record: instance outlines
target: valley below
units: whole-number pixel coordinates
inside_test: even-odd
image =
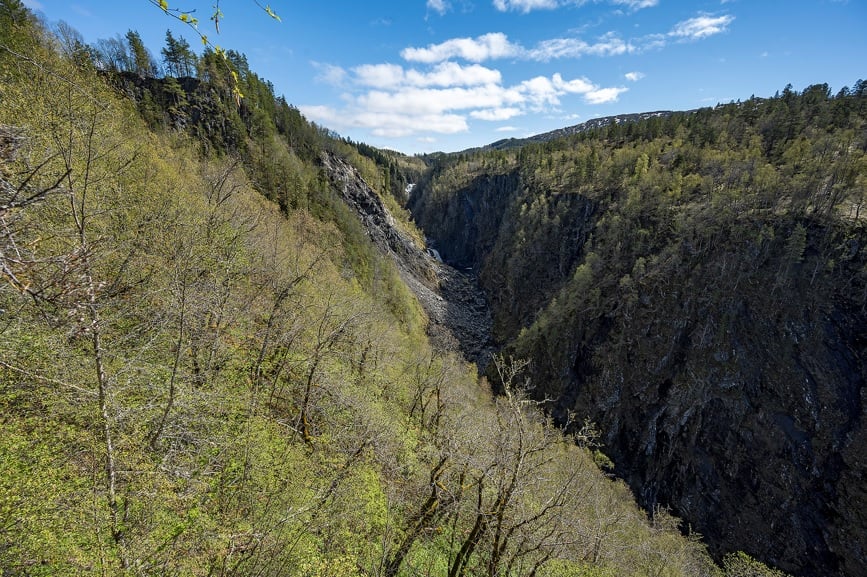
[[[555,134],[522,144],[534,152],[477,151],[432,169],[413,190],[408,205],[434,252],[401,230],[371,189],[347,166],[327,158],[323,164],[381,253],[389,255],[429,317],[428,333],[439,348],[460,351],[484,373],[494,352],[529,360],[534,393],[558,422],[589,419],[601,427],[604,452],[613,459],[615,473],[626,481],[647,511],[670,507],[690,530],[699,532],[719,559],[729,551],[742,550],[798,576],[855,575],[862,572],[867,531],[861,487],[865,462],[863,417],[867,336],[862,292],[851,284],[864,268],[865,234],[862,221],[835,222],[829,215],[794,216],[745,212],[725,206],[715,214],[698,205],[624,209],[624,201],[597,195],[594,183],[577,181],[578,193],[556,184],[557,175],[541,176],[537,163],[570,150],[544,143],[564,136]],[[607,118],[588,128],[563,131],[581,152],[585,129],[600,132],[622,123]],[[695,112],[679,116],[659,113],[627,119],[623,123],[683,122]],[[641,155],[641,144],[632,159],[665,165],[665,156]],[[637,232],[656,240],[629,238]],[[612,221],[622,227],[611,237]],[[486,371],[496,386],[496,372]]]
[[[432,238],[445,260],[479,272],[480,283],[492,307],[493,337],[502,353],[529,360],[535,395],[559,421],[590,419],[600,427],[605,451],[646,510],[670,507],[690,529],[702,534],[715,555],[739,549],[797,576],[860,575],[867,569],[867,505],[863,488],[866,460],[864,418],[867,371],[867,320],[864,297],[866,229],[852,208],[819,209],[825,193],[800,201],[786,159],[734,147],[723,161],[714,145],[697,136],[688,144],[673,134],[675,125],[725,133],[747,110],[768,110],[776,102],[741,103],[712,113],[692,112],[599,130],[594,134],[527,146],[517,153],[479,152],[439,166],[414,192],[409,204],[420,227]],[[754,153],[778,179],[767,197],[749,186],[732,185],[731,173],[744,175]],[[818,164],[814,182],[826,191],[835,168]],[[664,193],[687,177],[695,178],[692,192]],[[749,122],[739,125],[747,134],[763,125]],[[710,147],[700,153],[696,140]]]
[[[551,321],[555,328],[537,333],[541,342],[528,349],[516,344],[508,325],[528,327],[569,276],[558,277],[555,269],[574,270],[594,228],[603,217],[601,204],[583,196],[555,198],[557,211],[569,229],[553,231],[556,238],[576,239],[569,252],[546,250],[536,256],[527,272],[495,264],[497,255],[510,254],[511,230],[509,204],[523,189],[520,175],[481,176],[455,195],[460,205],[439,207],[434,218],[424,214],[426,187],[420,186],[410,202],[436,251],[424,247],[400,228],[371,188],[347,165],[327,157],[323,164],[379,250],[390,257],[429,317],[428,334],[440,349],[459,351],[484,374],[493,352],[520,353],[531,361],[531,377],[548,401],[547,409],[562,423],[572,414],[593,420],[602,427],[603,450],[614,460],[616,474],[626,480],[645,508],[670,507],[720,555],[738,548],[798,575],[852,574],[850,569],[838,569],[841,557],[833,553],[848,547],[836,524],[864,527],[852,464],[862,462],[863,353],[867,337],[853,309],[782,308],[784,317],[766,318],[762,312],[799,299],[816,299],[804,285],[776,286],[762,275],[759,264],[739,256],[732,285],[723,280],[714,297],[704,278],[687,275],[673,286],[675,270],[666,273],[666,289],[648,287],[631,315],[643,324],[642,337],[629,337],[630,326],[603,324],[593,346],[602,351],[611,338],[623,342],[617,360],[600,368],[590,348],[575,345],[570,333],[589,320],[567,314]],[[711,270],[732,256],[705,254]],[[500,320],[498,345],[494,340],[491,301]],[[503,311],[507,289],[519,292],[511,297],[511,312]],[[776,388],[774,382],[805,383],[806,387]],[[722,342],[715,342],[720,323],[729,323]],[[858,250],[862,241],[849,241],[847,251]],[[539,278],[548,278],[551,285],[539,285]],[[504,270],[516,277],[503,279]]]

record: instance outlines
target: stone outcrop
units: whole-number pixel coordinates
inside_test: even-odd
[[[417,297],[429,319],[428,333],[435,345],[443,349],[461,351],[467,359],[481,367],[486,365],[493,350],[490,340],[491,318],[487,301],[473,276],[444,263],[435,251],[419,245],[411,236],[402,230],[378,196],[361,177],[356,169],[334,154],[326,152],[322,157],[322,165],[332,184],[347,204],[358,216],[369,238],[382,254],[389,256],[396,266],[402,279]]]

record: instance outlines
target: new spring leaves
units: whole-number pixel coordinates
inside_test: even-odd
[[[204,33],[198,28],[199,20],[193,14],[196,9],[171,8],[166,0],[148,0],[153,4],[157,6],[166,14],[191,27],[200,38],[203,45],[211,48],[228,63],[226,52],[218,45],[212,44]],[[239,80],[236,70],[229,68],[233,79],[232,93],[238,106],[240,106],[240,101],[244,96],[239,87]],[[214,22],[215,31],[219,34],[220,30],[220,23],[224,16],[218,0],[213,6],[214,11],[209,19]],[[263,5],[254,0],[254,4],[261,9],[270,17],[278,22],[282,22],[280,16],[274,12],[270,5]]]
[[[171,16],[192,27],[199,35],[204,46],[209,44],[207,36],[199,31],[198,27],[199,19],[192,15],[196,9],[170,8],[169,3],[165,0],[148,0],[153,4],[157,5],[163,12]],[[220,33],[220,23],[224,16],[218,0],[213,6],[214,11],[210,18],[214,23],[216,32]],[[264,5],[254,0],[254,4],[265,12],[270,17],[278,22],[282,21],[279,15],[268,5]]]

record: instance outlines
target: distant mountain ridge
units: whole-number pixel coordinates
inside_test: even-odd
[[[605,127],[612,124],[620,124],[641,121],[656,117],[665,118],[674,114],[695,112],[694,110],[682,111],[661,110],[648,112],[623,114],[590,119],[582,123],[523,138],[511,138],[499,140],[481,148],[491,150],[503,150],[522,146],[532,143],[545,142]]]

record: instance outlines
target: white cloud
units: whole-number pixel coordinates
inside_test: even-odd
[[[668,35],[656,33],[658,34],[650,34],[640,38],[635,41],[638,47],[638,52],[643,52],[656,49],[661,49],[665,47],[668,41]]]
[[[402,57],[409,61],[431,64],[457,58],[473,62],[506,58],[514,58],[544,62],[561,58],[577,58],[584,55],[601,56],[612,56],[638,52],[638,47],[621,39],[614,33],[607,33],[592,44],[578,38],[555,38],[541,41],[533,49],[527,49],[520,45],[509,40],[506,34],[497,32],[483,35],[476,38],[453,38],[438,44],[431,44],[424,48],[412,47],[405,48],[401,53]]]
[[[542,9],[554,9],[565,3],[557,0],[494,0],[493,4],[496,9],[500,11],[519,11],[527,13],[533,10]]]
[[[580,6],[586,4],[589,0],[493,0],[493,6],[498,10],[502,12],[511,11],[521,12],[526,14],[534,10],[551,10],[570,5]],[[660,0],[607,0],[611,4],[619,6],[624,6],[633,11],[656,6]],[[606,0],[592,0],[593,2],[598,3]]]
[[[492,69],[476,64],[465,66],[452,62],[443,62],[436,65],[431,71],[421,72],[415,69],[405,70],[402,66],[391,64],[361,65],[352,70],[357,83],[364,86],[370,86],[382,89],[394,89],[399,87],[460,86],[469,86],[489,84],[498,84],[501,80],[501,73],[497,70]]]
[[[327,125],[334,126],[344,126],[340,120],[340,116],[339,112],[329,106],[321,105],[305,105],[299,107],[299,111],[308,119]]]
[[[356,93],[345,95],[346,105],[341,109],[325,106],[301,106],[301,112],[310,119],[338,130],[353,128],[369,130],[372,135],[383,137],[401,137],[422,133],[453,133],[467,131],[469,119],[494,122],[506,120],[532,112],[557,112],[564,95],[581,95],[587,103],[596,104],[613,101],[625,88],[601,87],[584,77],[565,79],[558,73],[549,76],[538,76],[510,86],[503,85],[499,71],[476,65],[462,67],[454,63],[441,63],[428,71],[408,70],[393,64],[365,65],[352,69]]]
[[[542,110],[559,106],[561,97],[567,94],[582,94],[589,103],[599,103],[614,100],[626,88],[601,88],[584,77],[566,80],[558,73],[550,77],[537,76],[510,87],[494,83],[472,86],[428,87],[410,86],[392,90],[369,90],[354,99],[360,109],[378,113],[393,113],[413,116],[442,114],[466,111],[474,118],[482,120],[505,120],[524,113],[525,109]]]
[[[401,56],[407,61],[431,64],[457,59],[478,63],[489,60],[512,58],[543,62],[563,58],[578,58],[585,55],[604,57],[638,53],[653,49],[664,48],[672,37],[683,41],[698,40],[727,31],[735,17],[730,15],[715,16],[701,14],[695,17],[678,22],[669,32],[650,34],[631,40],[624,40],[614,32],[608,32],[591,43],[576,37],[568,38],[555,38],[539,41],[535,47],[529,49],[509,40],[506,34],[499,32],[488,33],[474,38],[452,38],[438,44],[430,44],[426,47],[407,47],[401,51]],[[539,8],[557,0],[495,0],[495,5],[504,9],[514,9],[521,6],[528,9]],[[615,3],[636,8],[656,5],[657,0],[607,0]]]
[[[413,70],[407,71],[406,78],[409,83],[418,86],[453,86],[457,85],[466,86],[489,84],[499,84],[502,78],[501,73],[497,70],[492,69],[476,64],[464,66],[451,62],[443,62],[434,67],[431,72],[423,73]]]
[[[524,51],[524,56],[531,60],[547,62],[552,59],[569,57],[576,58],[583,55],[606,56],[619,55],[635,51],[635,47],[631,44],[624,41],[611,32],[600,38],[598,42],[591,44],[577,38],[556,38],[542,41],[532,50]]]
[[[540,76],[521,82],[517,88],[518,92],[524,96],[524,100],[528,103],[536,110],[541,110],[548,106],[556,106],[560,104],[559,95],[560,93],[555,86],[553,81],[547,77]]]
[[[377,90],[371,90],[357,98],[357,103],[362,109],[380,112],[392,112],[415,115],[424,114],[439,114],[449,111],[494,108],[519,104],[525,100],[522,94],[518,91],[497,85],[485,85],[472,87],[426,88],[409,88],[392,92]]]
[[[498,108],[477,110],[470,112],[470,117],[487,121],[497,121],[508,120],[525,113],[520,108],[512,107],[504,107]]]
[[[500,32],[490,33],[474,38],[456,38],[422,48],[407,47],[400,54],[406,60],[427,63],[442,62],[456,57],[473,62],[505,58],[513,58],[543,62],[563,58],[578,58],[585,55],[604,57],[639,53],[650,50],[663,48],[673,37],[682,41],[694,41],[727,31],[735,17],[730,15],[716,16],[701,14],[692,18],[676,23],[667,33],[655,33],[624,41],[616,32],[609,32],[601,36],[594,42],[588,42],[577,37],[565,38],[552,38],[538,42],[535,47],[529,49],[508,39],[507,35]],[[554,0],[495,0],[506,9],[515,9],[520,6],[530,9],[541,7]],[[658,0],[607,0],[636,9],[656,5]]]
[[[565,57],[577,57],[586,52],[589,44],[577,38],[555,38],[542,41],[533,49],[526,53],[530,59],[545,62],[554,59]]]
[[[408,47],[401,51],[401,56],[408,61],[431,64],[457,59],[478,63],[488,60],[510,58],[543,62],[559,59],[587,56],[608,57],[641,53],[651,50],[663,48],[674,39],[682,41],[694,41],[727,31],[735,17],[730,15],[716,16],[701,15],[676,23],[669,32],[650,34],[627,40],[622,39],[612,31],[601,36],[594,42],[588,42],[579,38],[553,38],[540,41],[532,48],[527,48],[510,40],[505,33],[490,33],[474,38],[453,38],[438,44],[431,44],[426,47]]]
[[[310,62],[319,72],[315,78],[316,81],[338,87],[343,85],[347,76],[346,71],[341,67],[325,63],[314,62]]]
[[[589,104],[600,104],[617,101],[620,94],[629,90],[624,87],[612,87],[602,88],[594,84],[585,78],[580,78],[565,82],[559,74],[554,74],[552,80],[556,88],[565,93],[583,94],[585,102]]]
[[[618,5],[624,5],[632,10],[636,10],[658,6],[659,0],[611,0],[612,3]]]
[[[514,126],[502,126],[495,129],[496,132],[514,132],[519,130],[519,128]]]
[[[627,91],[628,89],[624,87],[612,87],[608,88],[602,88],[593,90],[585,94],[585,101],[589,104],[602,104],[617,101],[620,94]]]
[[[456,114],[410,115],[398,113],[361,111],[351,114],[326,106],[302,106],[298,108],[305,117],[325,125],[339,129],[348,128],[360,128],[369,130],[374,136],[393,138],[408,136],[413,134],[434,132],[444,134],[451,134],[468,131],[468,127],[465,117]]]
[[[553,75],[552,80],[554,84],[558,89],[568,93],[586,93],[596,89],[597,87],[586,78],[579,78],[568,81],[564,81],[562,77],[559,73]]]
[[[721,33],[727,32],[730,24],[736,19],[732,15],[713,16],[701,13],[698,16],[678,22],[666,33],[653,33],[631,39],[625,42],[619,40],[616,35],[610,33],[602,37],[594,46],[595,50],[585,53],[603,56],[625,53],[632,54],[665,48],[673,40],[683,42],[700,40]]]
[[[618,55],[635,51],[634,46],[622,40],[615,33],[608,33],[600,38],[599,42],[588,46],[587,54],[599,56],[605,56]]]
[[[445,0],[427,0],[427,8],[441,15],[443,15],[448,11],[450,7],[449,3]]]
[[[426,63],[436,63],[456,57],[473,62],[480,62],[491,59],[505,58],[519,54],[522,49],[517,45],[511,43],[504,33],[490,33],[474,38],[454,38],[439,44],[432,44],[424,48],[417,48],[409,47],[401,51],[401,55],[405,60]]]
[[[393,114],[387,113],[366,113],[359,115],[356,121],[362,126],[370,129],[372,134],[379,137],[388,137],[392,138],[401,137],[423,132],[431,132],[443,134],[454,134],[468,131],[468,125],[464,116],[453,114],[426,115],[418,116]]]
[[[669,36],[677,37],[689,40],[697,40],[720,33],[726,32],[729,25],[735,19],[734,16],[728,15],[719,16],[702,15],[677,23],[669,33]]]
[[[360,84],[370,86],[375,86],[383,88],[390,88],[403,84],[405,76],[403,67],[395,64],[377,64],[375,65],[362,65],[353,69],[356,81]]]
[[[339,130],[360,129],[378,137],[402,137],[414,135],[449,134],[468,131],[471,121],[500,122],[531,113],[540,113],[562,117],[565,99],[577,97],[590,106],[615,102],[629,89],[625,86],[602,86],[583,76],[565,78],[559,73],[529,78],[504,85],[501,71],[480,62],[507,58],[541,61],[588,56],[613,56],[640,53],[651,48],[660,48],[673,41],[700,39],[726,30],[735,17],[699,14],[693,18],[679,22],[666,33],[651,34],[626,40],[611,32],[590,42],[577,38],[556,38],[540,41],[531,50],[511,41],[504,33],[494,32],[471,38],[454,38],[422,47],[406,47],[400,54],[409,64],[382,63],[361,65],[347,70],[336,66],[316,64],[321,73],[319,78],[341,87],[344,104],[335,106],[301,106],[301,111],[312,120]],[[534,10],[547,2],[562,4],[563,0],[496,0],[505,9],[515,9],[520,5]],[[634,9],[656,6],[657,0],[574,0],[578,2],[604,1]],[[646,75],[636,70],[623,74],[626,81],[637,82]],[[428,7],[433,10],[441,4],[431,1]]]

